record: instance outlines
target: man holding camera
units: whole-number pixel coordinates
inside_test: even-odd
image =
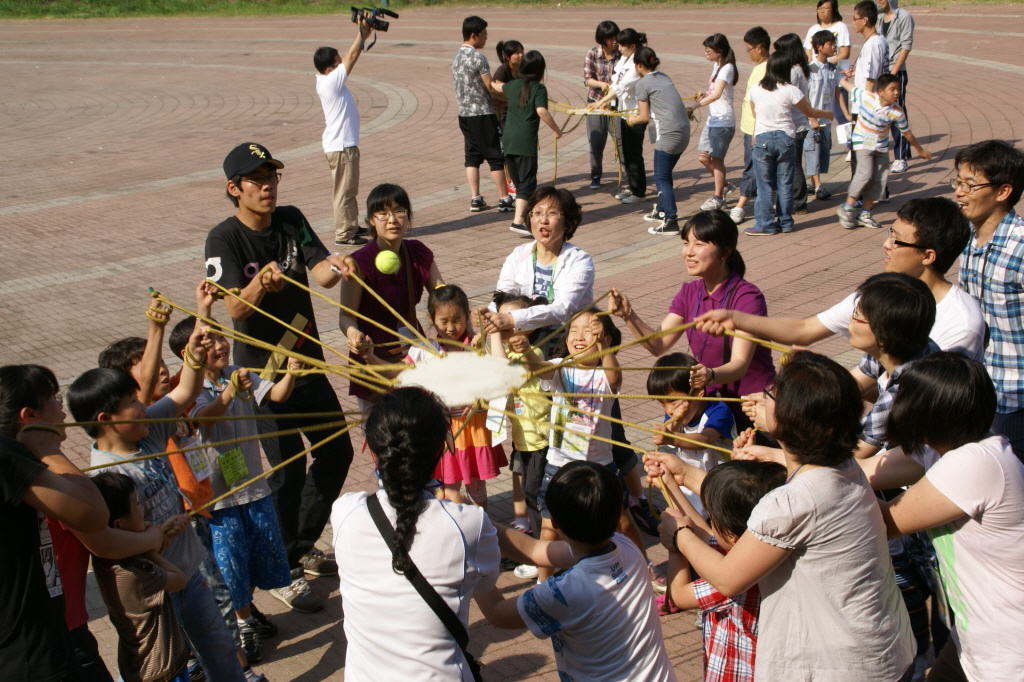
[[[359,246],[368,242],[359,233],[357,196],[359,176],[359,114],[354,97],[347,87],[347,80],[362,51],[364,42],[372,30],[371,25],[359,13],[356,38],[343,57],[334,47],[321,47],[314,53],[314,64],[317,70],[316,89],[322,104],[326,124],[322,138],[324,151],[333,176],[333,205],[335,221],[335,245]]]

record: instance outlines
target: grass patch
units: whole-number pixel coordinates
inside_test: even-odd
[[[108,18],[158,16],[272,16],[346,13],[350,5],[355,4],[350,0],[0,0],[0,18]],[[806,6],[806,0],[483,0],[392,0],[389,7],[397,11],[418,7],[463,6],[469,7],[540,6],[551,7],[557,2],[566,6],[672,6],[749,5]],[[946,0],[932,8],[970,4],[1022,4],[1024,0]],[[378,4],[367,0],[362,0],[361,4]]]

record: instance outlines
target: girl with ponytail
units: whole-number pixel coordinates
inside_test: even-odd
[[[517,78],[519,65],[524,55],[524,46],[518,41],[514,40],[498,41],[496,50],[500,65],[494,72],[492,76],[492,87],[500,92],[503,85]],[[492,93],[492,102],[501,127],[504,128],[507,109],[507,103],[503,96]]]
[[[691,322],[700,315],[714,309],[729,309],[763,316],[767,314],[766,300],[759,288],[744,279],[745,264],[737,248],[738,227],[725,210],[701,211],[688,220],[681,232],[683,243],[682,255],[688,276],[697,278],[682,285],[660,326],[660,330],[668,330]],[[729,336],[715,337],[691,327],[685,331],[690,354],[700,362],[691,372],[691,388],[705,388],[706,394],[732,397],[759,394],[774,383],[775,370],[769,349],[743,339]],[[612,288],[607,310],[622,317],[637,338],[657,331],[638,316],[625,295]],[[671,350],[684,332],[678,331],[643,343],[653,356],[661,356]],[[729,403],[740,430],[750,427],[750,419],[739,409],[740,403]]]
[[[698,145],[698,160],[713,175],[715,194],[701,206],[701,210],[726,209],[725,195],[736,188],[727,183],[724,158],[735,133],[736,120],[733,106],[734,88],[738,80],[738,72],[734,53],[725,35],[718,33],[706,38],[703,43],[705,58],[714,63],[707,89],[700,94],[694,108],[708,107],[708,117]]]
[[[485,594],[495,586],[500,570],[500,554],[495,530],[482,508],[437,499],[432,492],[434,470],[450,440],[448,408],[434,395],[418,388],[398,388],[379,398],[364,426],[366,441],[376,465],[380,486],[375,496],[394,529],[394,554],[387,546],[369,513],[367,492],[345,493],[335,502],[331,516],[342,598],[345,606],[346,677],[384,681],[418,679],[473,680],[473,675],[453,636],[404,575],[414,564],[468,630],[469,603],[473,594]]]

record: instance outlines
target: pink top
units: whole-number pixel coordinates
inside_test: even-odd
[[[699,315],[714,309],[728,309],[755,315],[766,316],[767,308],[764,296],[756,286],[733,273],[711,294],[707,294],[702,278],[684,283],[670,305],[669,312],[682,317],[685,322],[690,322]],[[726,385],[715,384],[707,386],[709,393],[717,389],[723,397],[736,397],[759,392],[770,386],[774,381],[776,373],[769,348],[756,345],[753,357],[746,373],[740,380]],[[714,337],[691,327],[685,331],[691,354],[705,367],[716,368],[726,363],[731,350],[732,336]],[[731,403],[729,408],[738,407],[739,403]],[[745,423],[749,421],[745,416],[740,423]],[[734,415],[739,410],[733,409]]]

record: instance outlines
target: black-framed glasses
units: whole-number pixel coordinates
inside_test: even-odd
[[[907,242],[896,239],[892,227],[888,227],[888,240],[896,247],[923,249],[931,248],[921,244]]]
[[[769,388],[765,388],[764,390],[763,388],[763,395],[765,399],[770,399],[774,401],[776,399],[775,396]]]
[[[954,191],[963,190],[966,194],[970,194],[979,188],[993,186],[995,183],[990,182],[986,183],[972,184],[964,182],[956,178],[950,180],[950,185]]]
[[[242,180],[259,187],[270,185],[275,185],[279,183],[282,177],[281,173],[272,173],[272,174],[249,176],[243,176]]]

